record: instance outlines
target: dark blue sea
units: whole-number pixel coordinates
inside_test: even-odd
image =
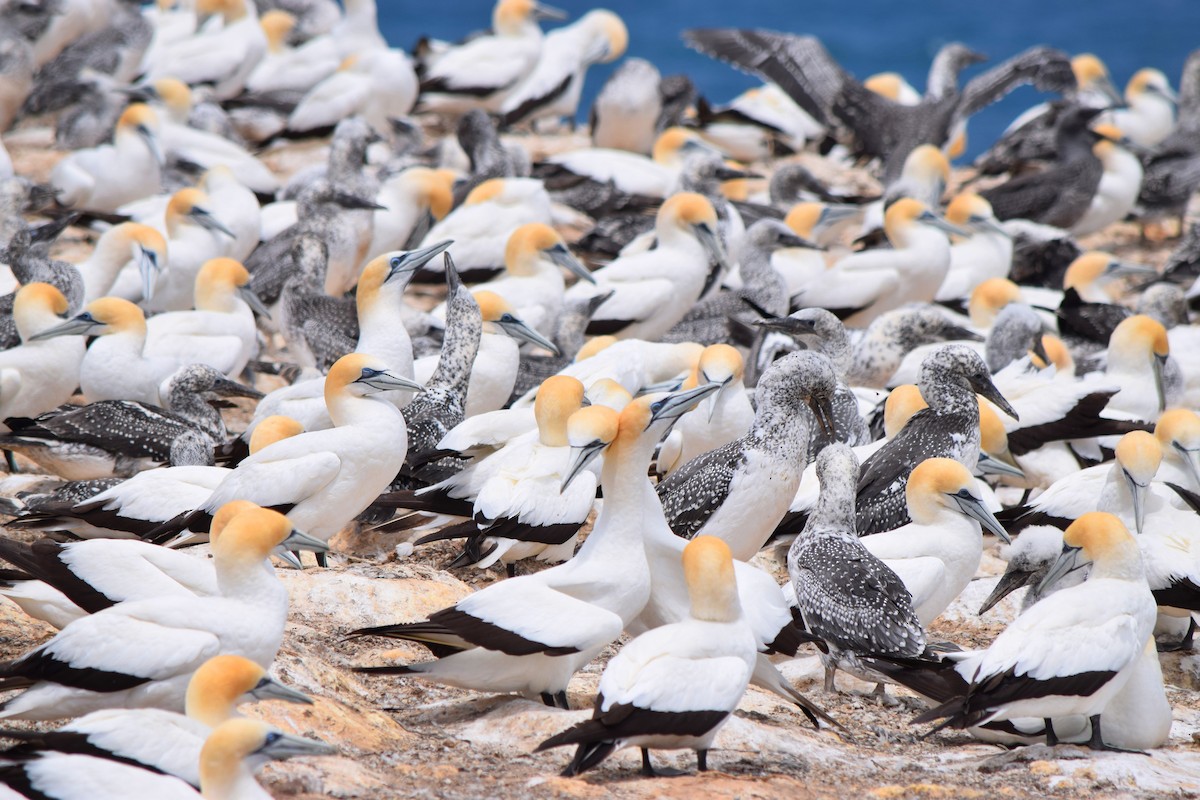
[[[663,74],[688,73],[702,94],[719,104],[757,82],[726,65],[684,48],[679,33],[687,27],[755,27],[817,35],[842,65],[859,78],[884,70],[898,71],[920,90],[932,55],[946,42],[959,40],[997,62],[1035,44],[1048,44],[1070,53],[1093,52],[1105,61],[1118,88],[1138,69],[1146,65],[1162,69],[1177,89],[1182,64],[1190,51],[1200,46],[1200,0],[873,0],[812,1],[796,0],[613,0],[597,4],[581,0],[547,0],[575,17],[595,7],[606,7],[622,16],[631,32],[628,54],[651,60]],[[409,49],[421,34],[452,40],[489,25],[493,0],[378,0],[381,28],[391,44]],[[982,151],[1022,109],[1039,101],[1038,93],[1026,87],[972,118],[968,156]],[[590,70],[580,117],[613,67],[601,65]],[[988,66],[984,64],[966,73],[967,77]]]

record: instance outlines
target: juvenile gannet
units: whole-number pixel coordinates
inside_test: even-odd
[[[691,193],[678,193],[666,201],[658,211],[655,228],[658,245],[654,250],[621,258],[592,273],[598,289],[572,287],[567,296],[581,296],[607,290],[616,292],[594,313],[589,333],[617,335],[621,339],[640,338],[654,340],[659,338],[684,316],[694,303],[706,293],[727,261],[726,256],[717,236],[717,216],[711,204],[704,196]]]
[[[23,344],[0,352],[0,375],[4,376],[6,391],[0,393],[0,420],[16,417],[34,417],[58,407],[72,396],[79,382],[80,368],[84,354],[84,343],[76,337],[69,337],[35,340],[35,336],[62,323],[61,317],[68,309],[67,300],[59,290],[48,284],[35,282],[22,286],[16,294],[13,307],[13,316]]]
[[[691,603],[689,615],[681,621],[645,632],[624,646],[602,674],[592,719],[581,723],[541,743],[536,751],[578,743],[576,754],[562,774],[570,777],[592,768],[613,752],[628,746],[641,747],[644,773],[655,774],[649,755],[649,748],[695,749],[699,771],[707,770],[707,752],[716,734],[737,705],[748,685],[758,651],[741,607],[732,556],[723,541],[701,535],[683,550],[683,566]]]
[[[72,153],[57,163],[51,173],[50,181],[62,205],[110,213],[123,204],[155,193],[159,188],[162,155],[158,138],[158,120],[154,112],[145,104],[133,104],[123,112],[114,131],[114,143]]]
[[[491,34],[477,37],[436,56],[422,71],[420,109],[458,116],[473,108],[482,108],[490,113],[499,111],[504,101],[533,69],[543,48],[543,36],[538,24],[539,19],[563,19],[565,13],[530,0],[499,0],[493,10]]]
[[[1137,145],[1144,148],[1155,147],[1171,133],[1175,125],[1175,106],[1178,99],[1165,75],[1157,69],[1143,68],[1133,75],[1126,86],[1124,96],[1126,105],[1122,108],[1115,108],[1107,113],[1110,121]]]
[[[819,454],[816,467],[821,489],[818,503],[804,530],[790,548],[787,558],[788,571],[806,629],[825,641],[830,651],[820,655],[825,668],[825,690],[834,691],[834,673],[840,667],[861,675],[865,672],[858,656],[879,653],[916,657],[926,650],[925,634],[913,606],[913,600],[906,586],[888,566],[865,549],[855,530],[855,494],[852,487],[859,464],[848,446],[834,442]]]
[[[24,102],[33,88],[34,66],[33,52],[29,42],[16,29],[8,28],[0,41],[0,66],[2,73],[0,80],[0,130],[8,130],[16,118]]]
[[[985,505],[973,475],[959,463],[950,459],[937,458],[924,461],[913,470],[906,487],[907,508],[912,522],[894,530],[862,537],[864,547],[896,573],[910,593],[914,609],[922,627],[931,624],[969,584],[978,569],[982,553],[981,526],[1008,543],[1008,535]]]
[[[609,63],[623,56],[628,42],[628,31],[619,16],[604,9],[590,11],[572,24],[555,29],[546,36],[537,62],[532,71],[507,95],[499,109],[504,124],[508,126],[544,118],[566,118],[573,124],[588,67],[596,63]]]
[[[659,474],[669,474],[698,456],[723,446],[745,434],[754,422],[755,413],[743,383],[744,363],[742,356],[734,347],[726,344],[714,344],[705,348],[697,365],[696,386],[712,383],[718,384],[721,388],[707,399],[700,408],[683,416],[661,447],[656,464]]]
[[[1049,586],[1062,576],[1091,564],[1086,582],[1050,595],[1019,616],[985,651],[967,657],[959,666],[960,674],[971,676],[966,696],[957,697],[918,717],[917,722],[949,718],[938,726],[966,727],[1018,717],[1051,718],[1078,715],[1091,721],[1091,737],[1087,744],[1094,749],[1113,749],[1104,739],[1100,721],[1107,705],[1129,680],[1151,635],[1155,619],[1154,599],[1150,595],[1136,541],[1116,517],[1102,512],[1087,513],[1064,532],[1062,553],[1040,585]],[[1048,723],[1047,744],[1057,744],[1053,728]],[[1073,643],[1069,650],[1063,647],[1064,640]]]
[[[762,377],[756,395],[758,402],[753,425],[745,435],[686,463],[659,484],[657,490],[668,523],[674,533],[687,539],[702,533],[725,539],[737,559],[747,561],[763,546],[793,500],[807,459],[814,423],[822,428],[832,427],[830,403],[837,384],[832,365],[826,357],[809,351],[789,354],[772,365]]]
[[[160,598],[119,604],[68,624],[56,637],[20,658],[3,664],[4,686],[27,690],[4,704],[0,717],[23,719],[57,719],[109,707],[155,707],[183,711],[187,682],[195,668],[219,653],[242,655],[263,666],[271,664],[280,644],[287,611],[287,592],[271,571],[263,569],[264,559],[280,544],[292,549],[319,549],[325,545],[295,531],[283,515],[264,509],[251,509],[231,520],[212,549],[220,596]],[[97,647],[96,642],[121,642],[120,649]]]
[[[962,192],[948,204],[945,217],[949,223],[970,232],[970,237],[951,246],[949,270],[934,299],[941,301],[969,297],[976,286],[991,278],[1007,278],[1012,264],[1013,245],[1012,238],[996,221],[990,203],[974,192]]]
[[[406,117],[417,101],[418,81],[411,62],[402,49],[382,48],[347,56],[336,71],[312,87],[302,98],[288,117],[287,126],[290,131],[302,133],[319,131],[333,126],[346,117],[361,115],[380,135],[390,131],[391,120]]]
[[[659,131],[658,123],[663,108],[659,87],[661,77],[659,71],[652,63],[643,59],[630,57],[624,60],[608,79],[594,101],[589,116],[589,124],[593,147],[624,150],[645,155],[650,154]]]
[[[672,422],[704,394],[696,390],[672,395],[647,395],[631,403],[619,414],[599,405],[577,411],[570,421],[568,436],[576,453],[567,470],[568,478],[588,461],[585,455],[609,447],[600,476],[606,498],[587,541],[573,559],[547,570],[490,585],[452,607],[433,614],[428,621],[369,628],[354,632],[427,642],[440,657],[437,661],[360,669],[370,672],[427,676],[433,681],[480,690],[540,694],[547,705],[567,706],[565,690],[572,675],[619,635],[644,607],[650,594],[651,574],[641,543],[650,527],[658,527],[658,534],[670,536],[658,501],[646,472],[655,444]]]

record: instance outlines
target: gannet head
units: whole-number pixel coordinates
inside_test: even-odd
[[[37,340],[67,335],[81,335],[96,336],[127,333],[145,335],[146,328],[144,313],[138,306],[121,298],[111,297],[104,297],[89,303],[81,313],[63,323],[41,332],[30,338]]]
[[[470,191],[462,204],[466,206],[477,205],[487,202],[502,201],[507,187],[506,179],[500,178],[494,178],[483,182]]]
[[[539,439],[543,445],[554,447],[564,447],[569,445],[567,426],[569,418],[583,406],[585,396],[583,384],[574,377],[557,375],[546,379],[538,388],[534,405],[534,414],[539,434]]]
[[[229,312],[232,308],[231,301],[236,296],[240,296],[253,311],[264,317],[270,317],[270,312],[262,301],[248,286],[251,277],[248,271],[240,262],[230,258],[221,257],[205,262],[197,273],[194,289],[196,309]]]
[[[1093,126],[1092,130],[1097,139],[1092,148],[1094,156],[1107,166],[1112,155],[1118,152],[1118,147],[1128,153],[1137,147],[1130,140],[1121,129],[1114,125],[1106,123],[1101,123]]]
[[[664,130],[656,139],[651,152],[654,161],[664,166],[679,168],[688,154],[697,151],[711,153],[719,156],[721,154],[702,139],[696,131],[680,127],[674,127]]]
[[[708,535],[700,535],[687,544],[682,553],[683,569],[691,605],[691,614],[694,619],[717,622],[732,622],[740,617],[741,611],[731,550],[722,539]]]
[[[702,195],[688,192],[682,192],[671,196],[659,209],[656,221],[656,230],[661,241],[677,238],[681,234],[690,234],[704,247],[711,259],[724,269],[728,269],[728,260],[718,234],[718,220],[715,210],[709,200]]]
[[[369,355],[360,353],[351,353],[338,359],[330,369],[325,380],[324,393],[326,404],[332,408],[339,405],[346,396],[361,397],[383,391],[400,390],[419,392],[424,388],[418,383],[389,371],[387,365],[379,359]]]
[[[250,9],[247,4],[247,0],[215,0],[212,4],[214,8],[214,13],[220,13],[224,18],[226,25],[245,18],[250,13]]]
[[[1059,373],[1073,374],[1075,367],[1073,358],[1068,348],[1058,336],[1047,333],[1042,335],[1042,347],[1049,360],[1049,364],[1053,364]],[[1030,352],[1031,364],[1042,370],[1048,366],[1047,361],[1035,353]]]
[[[1142,564],[1136,541],[1118,517],[1105,512],[1091,512],[1083,514],[1064,531],[1062,551],[1037,588],[1037,592],[1041,594],[1062,577],[1090,564],[1094,565],[1091,575],[1096,576],[1098,572],[1117,572],[1124,577],[1141,574]],[[1120,569],[1128,564],[1132,569]]]
[[[1145,510],[1145,495],[1159,468],[1163,457],[1163,449],[1158,439],[1153,435],[1144,431],[1133,431],[1124,435],[1118,443],[1116,449],[1116,468],[1121,470],[1121,475],[1131,493],[1137,533],[1142,533]]]
[[[1024,477],[1024,473],[1016,463],[1010,451],[1006,431],[1002,421],[989,402],[981,398],[977,398],[979,407],[981,442],[980,446],[981,454],[977,467],[982,473],[996,475],[1008,475],[1020,478]]]
[[[902,180],[910,185],[931,188],[930,195],[940,198],[949,183],[951,173],[949,162],[940,148],[930,144],[924,144],[913,149],[906,158],[902,168]]]
[[[783,222],[797,235],[807,240],[813,240],[827,229],[837,223],[857,216],[859,208],[848,205],[837,205],[814,202],[802,202],[791,206]]]
[[[706,418],[711,420],[717,406],[717,399],[727,386],[741,385],[744,374],[744,361],[738,349],[726,344],[716,344],[705,347],[697,367],[697,380],[695,385],[714,384],[720,387],[704,401],[706,409]]]
[[[1200,491],[1200,417],[1190,409],[1178,408],[1165,411],[1159,418],[1155,427],[1155,435],[1164,450],[1164,454],[1173,453],[1182,460],[1185,469],[1191,477],[1193,491]]]
[[[265,418],[256,425],[249,442],[249,450],[252,455],[270,445],[304,432],[304,428],[302,424],[293,418],[285,415],[273,415]]]
[[[446,240],[430,246],[410,251],[391,251],[375,257],[362,270],[356,291],[356,303],[360,312],[374,307],[379,298],[382,287],[387,284],[397,292],[402,293],[415,273],[453,244],[453,240]]]
[[[118,120],[114,136],[118,140],[133,136],[141,139],[151,154],[160,165],[164,163],[164,157],[158,141],[159,124],[157,116],[149,106],[141,103],[134,103],[127,107]]]
[[[969,236],[968,232],[943,220],[919,201],[908,197],[903,197],[891,204],[885,213],[884,230],[890,242],[897,247],[907,247],[911,229],[917,225],[926,225],[948,233],[964,236]]]
[[[540,19],[559,20],[566,19],[566,13],[555,8],[541,4],[532,0],[500,0],[493,9],[492,26],[497,35],[507,37],[524,35],[529,27],[536,28],[536,20]]]
[[[1134,105],[1139,100],[1145,97],[1159,97],[1173,104],[1177,102],[1177,96],[1171,87],[1168,79],[1161,71],[1151,68],[1144,68],[1139,70],[1132,76],[1125,89],[1125,99],[1130,105]]]
[[[211,543],[216,541],[232,519],[246,511],[261,508],[256,504],[247,500],[234,500],[224,504],[213,514],[209,534]]]
[[[519,341],[528,342],[549,351],[555,355],[560,355],[560,351],[555,344],[517,317],[508,302],[494,292],[483,290],[476,290],[473,295],[480,309],[485,331],[495,333],[502,333]]]
[[[1009,304],[1020,300],[1020,288],[1013,282],[1004,278],[992,278],[982,282],[974,289],[968,302],[968,313],[972,323],[980,328],[990,328],[1001,310]]]
[[[616,343],[618,340],[615,336],[607,335],[600,335],[592,338],[585,343],[576,354],[575,361],[577,363],[593,356],[601,352]]]
[[[167,229],[171,236],[175,235],[180,226],[191,223],[215,233],[220,233],[232,240],[238,237],[210,211],[208,195],[197,188],[185,188],[175,193],[168,202],[165,215]]]
[[[1144,315],[1134,315],[1122,321],[1111,334],[1107,351],[1109,368],[1138,369],[1149,365],[1153,371],[1160,412],[1166,409],[1166,389],[1164,379],[1164,370],[1170,355],[1169,339],[1165,327],[1154,318]]]
[[[805,308],[796,311],[786,317],[756,320],[754,324],[766,328],[783,332],[804,343],[811,349],[822,351],[825,343],[847,336],[844,325],[834,314],[823,308]]]
[[[981,232],[991,231],[1009,238],[1007,231],[997,222],[991,205],[985,198],[973,192],[960,192],[953,198],[947,207],[945,217],[948,222],[961,228]]]
[[[398,174],[394,180],[413,187],[416,205],[426,210],[434,220],[442,220],[449,212],[453,204],[453,188],[456,178],[454,171],[443,169],[432,169],[424,167],[411,167]]]
[[[955,510],[980,523],[981,527],[994,534],[1007,543],[1011,541],[1007,533],[999,522],[986,507],[975,478],[963,465],[953,459],[943,458],[931,458],[922,462],[915,467],[909,477],[906,487],[906,498],[910,516],[919,524],[926,525],[935,524],[940,508]]]
[[[226,654],[212,657],[197,669],[188,683],[185,706],[187,716],[213,729],[232,717],[237,703],[276,699],[294,703],[313,704],[311,698],[274,680],[260,665],[242,656]]]
[[[884,405],[884,422],[885,436],[889,439],[894,438],[915,414],[928,406],[916,384],[903,384],[894,388],[889,394]]]
[[[126,222],[116,226],[105,235],[117,236],[121,241],[121,249],[127,248],[131,258],[136,264],[142,281],[143,297],[148,300],[152,297],[157,276],[167,264],[168,252],[166,239],[155,229],[135,222]]]
[[[282,547],[292,550],[307,550],[315,552],[325,552],[329,549],[326,543],[295,529],[287,517],[273,510],[257,507],[246,509],[229,519],[212,546],[214,562],[218,570],[237,570],[245,565],[256,568],[277,548]]]
[[[178,78],[165,77],[153,81],[150,85],[151,92],[165,107],[171,119],[185,123],[193,107],[193,96],[190,87]]]
[[[278,760],[301,756],[333,755],[337,750],[326,743],[284,733],[263,722],[246,718],[234,718],[221,723],[208,737],[201,749],[199,768],[202,793],[210,797],[232,797],[236,786],[249,774],[248,767],[242,762],[253,757]]]
[[[969,387],[972,391],[990,401],[1006,414],[1014,419],[1019,419],[1018,413],[1002,395],[993,381],[990,371],[980,355],[972,349],[963,345],[947,345],[933,352],[925,358],[921,365],[919,385],[927,387],[934,385],[935,381],[949,379]]]
[[[13,302],[13,317],[18,331],[23,341],[29,341],[38,333],[60,325],[62,315],[66,314],[69,308],[69,304],[64,295],[55,287],[46,283],[34,282],[23,285],[17,292]]]
[[[514,230],[507,241],[504,260],[508,273],[517,276],[533,276],[541,271],[542,258],[559,267],[564,268],[581,279],[593,284],[597,283],[590,271],[572,255],[562,237],[550,226],[536,222],[523,225]]]
[[[570,447],[567,466],[563,473],[560,491],[565,489],[578,474],[596,457],[616,439],[620,430],[620,414],[612,409],[602,405],[594,405],[581,408],[571,415],[567,423],[567,442]]]
[[[874,93],[894,102],[901,102],[901,94],[906,87],[911,89],[902,76],[895,72],[882,72],[870,76],[863,82],[863,86]]]
[[[606,9],[596,9],[585,14],[576,25],[585,26],[592,32],[593,40],[589,44],[588,63],[609,63],[619,58],[625,53],[628,43],[628,31],[624,23],[618,15]]]
[[[1071,59],[1071,66],[1076,82],[1078,90],[1099,92],[1107,98],[1111,104],[1120,104],[1121,98],[1112,83],[1107,69],[1103,62],[1095,55],[1087,53],[1077,55]]]
[[[278,9],[271,9],[260,17],[259,24],[266,38],[269,52],[278,54],[283,51],[287,43],[288,38],[295,26],[297,21],[295,16],[285,11]]]
[[[632,400],[632,395],[618,382],[610,378],[602,378],[593,382],[586,390],[586,399],[594,406],[603,406],[619,412]]]

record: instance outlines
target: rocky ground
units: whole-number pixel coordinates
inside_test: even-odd
[[[345,640],[345,632],[361,626],[420,619],[500,577],[495,572],[451,574],[438,567],[451,557],[450,546],[438,543],[409,555],[400,538],[347,533],[337,540],[331,568],[279,572],[293,601],[288,628],[275,668],[278,677],[315,697],[312,707],[267,702],[243,709],[294,732],[321,738],[338,746],[340,756],[269,765],[261,777],[278,798],[475,798],[479,797],[754,798],[860,797],[905,798],[1054,796],[1067,798],[1200,796],[1200,655],[1164,654],[1163,669],[1176,716],[1169,746],[1148,755],[1098,754],[1065,747],[1048,760],[1043,750],[1012,758],[959,732],[943,732],[924,739],[910,722],[923,704],[907,691],[892,689],[900,704],[888,707],[865,695],[871,686],[839,674],[840,695],[824,694],[821,670],[815,654],[781,665],[785,675],[842,724],[846,731],[814,730],[796,709],[753,687],[717,739],[708,773],[657,779],[639,778],[637,751],[625,751],[581,779],[557,777],[570,753],[531,754],[537,743],[587,716],[606,657],[588,666],[570,685],[571,711],[554,710],[528,700],[441,687],[410,678],[358,675],[352,666],[428,659],[424,648],[374,639]],[[1013,616],[1020,596],[1009,597],[982,619],[973,614],[1004,568],[990,545],[978,579],[932,629],[932,636],[968,647],[988,643]],[[0,658],[12,658],[50,637],[54,631],[0,602]],[[49,131],[35,126],[5,137],[21,172],[42,180],[58,155],[48,150]],[[1149,264],[1161,264],[1171,246],[1145,244],[1131,225],[1119,227],[1087,241]],[[324,158],[319,145],[306,144],[268,153],[265,159],[282,174]],[[72,229],[58,254],[69,258],[87,251],[90,236]],[[693,770],[691,754],[657,754],[656,763]],[[0,494],[9,495],[34,477],[24,476],[0,484]],[[562,150],[565,140],[549,140],[541,146]],[[263,390],[277,379],[261,378]]]

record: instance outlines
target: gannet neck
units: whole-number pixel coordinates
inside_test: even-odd
[[[695,538],[682,550],[683,570],[689,596],[691,615],[694,619],[715,622],[733,622],[741,616],[742,610],[737,588],[733,558],[729,546],[717,537],[703,535]]]
[[[539,440],[543,445],[551,447],[569,447],[568,432],[568,421],[571,415],[580,409],[584,395],[583,383],[574,378],[566,376],[554,376],[543,382],[535,399],[534,413],[539,435]]]
[[[850,448],[842,443],[836,443],[826,447],[817,458],[817,471],[820,484],[820,492],[816,506],[802,535],[837,535],[852,534],[856,529],[856,496],[859,465]]]
[[[208,800],[241,800],[267,796],[253,775],[247,759],[262,743],[261,737],[256,738],[241,729],[240,723],[259,725],[248,720],[232,720],[225,723],[211,734],[201,749],[199,767],[202,796]]]

